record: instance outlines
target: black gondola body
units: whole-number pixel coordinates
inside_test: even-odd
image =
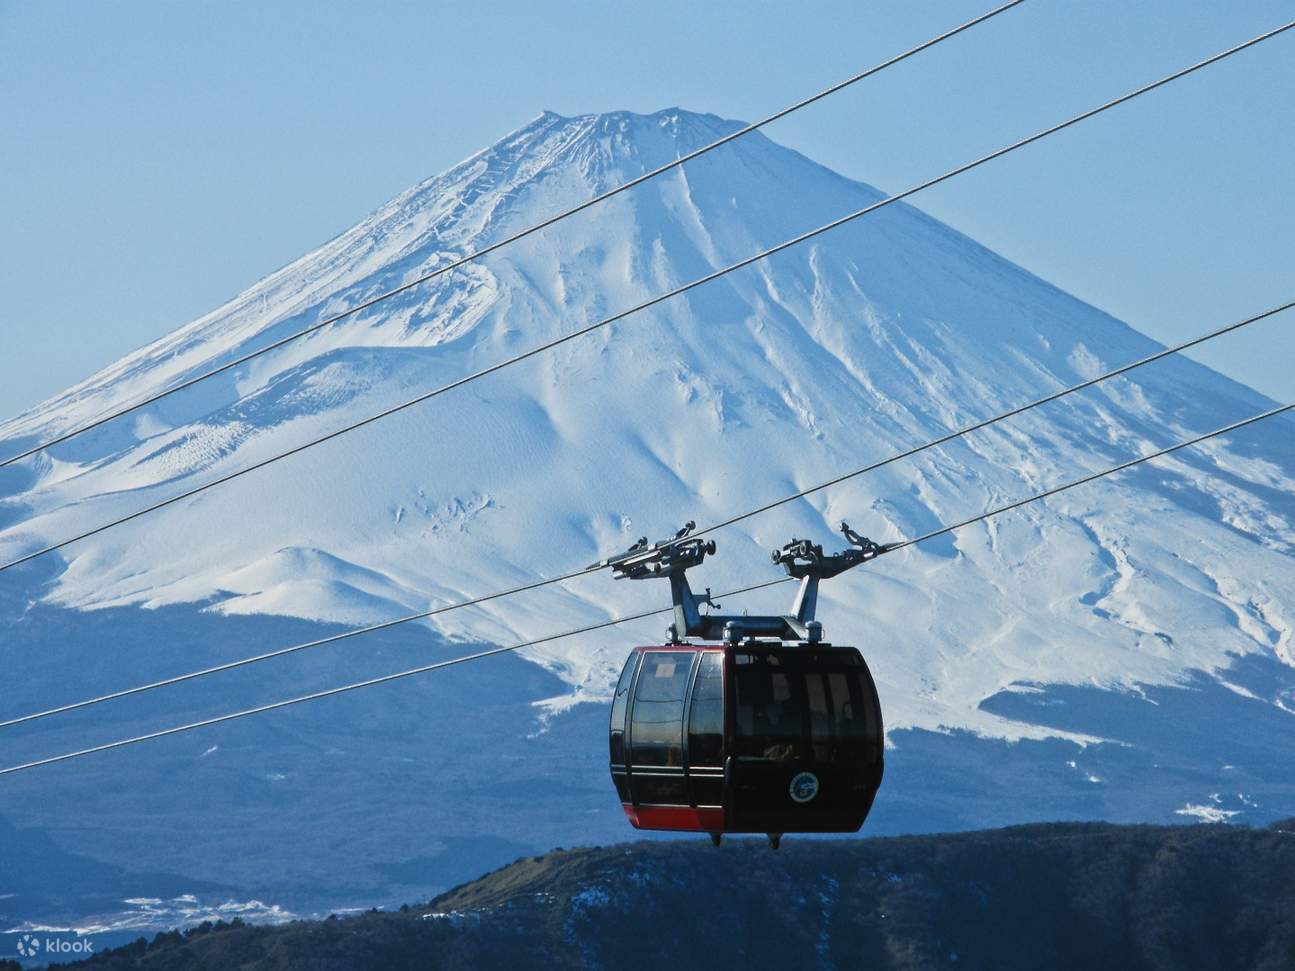
[[[813,618],[818,582],[886,551],[844,528],[856,547],[834,556],[824,556],[820,547],[796,540],[773,555],[802,584],[792,614],[782,617],[702,615],[698,605],[710,602],[691,593],[684,573],[714,550],[714,544],[685,538],[692,524],[675,537],[649,548],[644,541],[607,563],[619,578],[669,577],[674,595],[675,619],[666,644],[633,648],[617,683],[610,718],[610,772],[628,820],[639,829],[709,832],[717,842],[722,833],[768,833],[775,846],[783,833],[857,832],[864,823],[881,782],[884,766],[884,735],[880,705],[871,673],[858,649],[821,643],[821,627]],[[679,633],[703,638],[698,644],[685,641]]]
[[[860,653],[851,647],[680,644],[635,648],[626,663],[613,700],[611,728],[611,772],[626,815],[635,828],[723,833],[855,832],[863,825],[881,781],[884,763],[881,712],[872,678]]]

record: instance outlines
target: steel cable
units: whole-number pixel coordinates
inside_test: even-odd
[[[1104,112],[1247,49],[1295,27],[1295,21],[1291,21],[1047,128],[846,215],[589,325],[549,341],[351,424],[151,505],[22,556],[0,566],[0,572],[4,571],[174,504],[434,398],[659,304],[837,228]]]
[[[990,418],[974,422],[929,441],[761,506],[707,526],[689,535],[694,537],[722,529],[843,482],[921,453],[1028,411],[1275,315],[1295,306],[1295,300],[1221,327],[1011,409]],[[227,671],[382,630],[574,579],[599,571],[602,567],[592,566],[563,574],[534,581],[500,591],[363,627],[220,664],[1,721],[1,729],[85,708]]]
[[[144,734],[133,736],[0,769],[0,775],[6,775],[148,741],[377,685],[472,661],[518,650],[528,646],[599,630],[670,611],[669,607],[626,616],[513,645],[495,648],[390,674]],[[1019,500],[999,506],[984,513],[889,546],[892,552],[920,543],[1110,475],[1294,409],[1295,402],[1271,409],[1114,466]],[[718,595],[728,597],[792,581],[792,577],[783,577]]]
[[[282,347],[498,250],[676,168],[880,72],[1017,6],[1026,0],[1011,0],[999,6],[831,86],[609,190],[496,242],[458,258],[417,278],[219,366],[197,375],[0,461],[1,468],[68,440]]]

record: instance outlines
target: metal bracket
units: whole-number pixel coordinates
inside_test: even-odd
[[[876,543],[852,530],[847,522],[842,522],[839,528],[853,547],[834,554],[824,554],[822,546],[806,540],[794,539],[772,554],[773,563],[782,565],[789,575],[796,578],[813,577],[820,579],[830,578],[889,551],[890,546]]]
[[[641,579],[655,577],[671,576],[701,564],[706,555],[716,552],[715,542],[686,538],[696,527],[695,521],[689,521],[672,537],[649,546],[647,538],[642,537],[626,551],[604,560],[591,564],[588,569],[611,567],[615,579]]]
[[[782,566],[789,576],[802,580],[790,615],[776,616],[729,615],[700,612],[703,603],[716,611],[721,606],[713,601],[709,587],[702,598],[692,592],[685,571],[701,564],[706,556],[716,551],[715,542],[689,537],[696,527],[691,520],[672,537],[650,545],[645,536],[620,554],[590,565],[590,569],[611,567],[615,579],[669,578],[674,608],[674,621],[667,632],[672,644],[684,636],[731,643],[744,638],[769,638],[813,644],[822,641],[822,625],[814,619],[820,579],[830,578],[889,551],[893,547],[873,542],[842,523],[840,528],[852,547],[835,554],[824,554],[822,546],[797,538],[772,553],[773,562]]]

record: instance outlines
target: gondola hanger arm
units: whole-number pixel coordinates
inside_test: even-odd
[[[825,554],[821,545],[796,538],[773,552],[772,559],[801,584],[789,615],[726,615],[715,612],[701,613],[703,603],[718,611],[718,605],[711,601],[709,587],[704,597],[698,597],[691,589],[686,573],[716,551],[716,542],[690,536],[696,525],[691,520],[671,537],[649,545],[645,536],[623,552],[591,565],[591,569],[610,567],[615,579],[667,578],[671,584],[675,620],[667,632],[672,644],[686,637],[728,642],[746,638],[760,638],[816,644],[822,638],[822,626],[814,619],[819,582],[871,560],[892,548],[864,537],[842,522],[841,531],[852,546],[837,553]]]

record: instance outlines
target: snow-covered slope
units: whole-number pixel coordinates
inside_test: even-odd
[[[1156,345],[1138,332],[1040,280],[911,207],[898,205],[560,348],[65,551],[66,565],[43,594],[52,603],[80,608],[201,602],[225,614],[268,613],[355,623],[377,621],[579,567],[636,539],[750,508],[1149,352]],[[1203,672],[1224,682],[1235,657],[1260,654],[1295,666],[1295,425],[1285,417],[880,561],[827,584],[820,613],[831,639],[867,648],[893,727],[964,728],[1009,739],[1067,732],[988,710],[985,699],[1045,683],[1127,688],[1181,683]],[[6,560],[260,459],[588,323],[882,196],[756,134],[528,239],[24,463],[0,506],[0,558]],[[671,110],[566,118],[547,113],[480,154],[405,193],[351,230],[207,315],[0,428],[5,455],[396,286],[734,129],[733,121]],[[717,534],[720,552],[696,579],[718,591],[774,576],[765,551],[797,534],[828,542],[842,517],[876,540],[897,540],[1260,410],[1267,399],[1201,366],[1175,359]],[[447,636],[503,644],[664,603],[666,588],[595,577],[436,618]],[[629,644],[658,636],[656,621],[615,633],[554,642],[525,653],[571,685],[570,699],[603,698]],[[724,605],[779,610],[790,589]]]

